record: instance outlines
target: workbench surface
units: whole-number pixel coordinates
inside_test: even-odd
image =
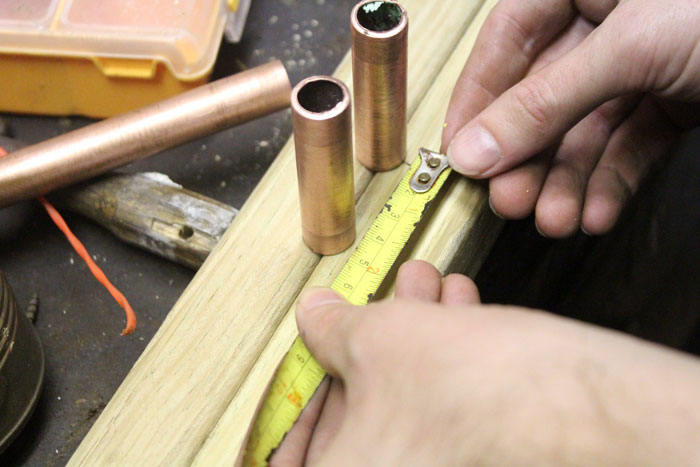
[[[36,412],[19,438],[0,458],[0,465],[64,465],[192,278],[195,272],[119,242],[108,232],[75,214],[63,213],[71,227],[110,278],[128,298],[140,321],[135,333],[124,338],[119,335],[124,323],[123,311],[94,279],[37,202],[26,202],[0,211],[0,267],[10,282],[20,307],[25,307],[33,293],[39,294],[40,304],[36,326],[45,347],[47,364],[44,389]],[[617,328],[679,347],[697,351],[700,302],[700,182],[700,133],[688,135],[677,156],[659,170],[633,202],[616,231],[598,240],[581,235],[561,243],[539,237],[530,218],[507,226],[478,278],[484,300],[540,307]],[[222,44],[213,79],[266,62],[274,57],[284,60],[293,84],[312,74],[331,74],[350,46],[348,19],[354,0],[286,0],[253,2],[244,38],[239,45]],[[127,167],[127,171],[158,171],[168,175],[178,184],[240,208],[291,133],[290,113],[286,111],[191,143]],[[87,119],[3,115],[12,135],[31,144],[90,123]]]

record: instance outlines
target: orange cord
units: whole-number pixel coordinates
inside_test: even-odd
[[[48,202],[42,195],[36,198],[43,206],[55,224],[68,240],[77,253],[87,265],[94,276],[108,291],[116,301],[124,310],[126,314],[127,322],[125,329],[120,333],[123,335],[131,334],[135,329],[137,324],[135,313],[125,297],[109,280],[105,274],[92,259],[84,246],[76,236],[72,232],[63,218],[53,205]],[[0,157],[7,155],[6,151],[0,146]]]

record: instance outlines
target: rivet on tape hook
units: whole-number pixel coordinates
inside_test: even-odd
[[[410,188],[417,193],[424,193],[430,190],[444,170],[448,168],[449,164],[446,156],[436,152],[423,148],[419,149],[419,155],[422,163],[410,181]]]

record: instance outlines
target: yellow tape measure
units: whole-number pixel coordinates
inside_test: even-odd
[[[346,298],[353,305],[365,305],[371,300],[417,226],[430,202],[436,197],[450,172],[446,157],[421,148],[420,154],[399,184],[354,252],[332,284],[331,288]],[[283,360],[271,385],[252,429],[242,465],[256,467],[267,465],[270,455],[281,443],[284,437],[294,424],[322,381],[326,373],[311,355],[299,336]]]

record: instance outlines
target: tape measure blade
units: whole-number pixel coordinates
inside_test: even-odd
[[[297,337],[280,365],[279,369],[273,380],[254,424],[246,450],[244,465],[255,466],[267,465],[268,458],[281,443],[289,430],[293,426],[301,412],[313,395],[325,376],[325,371],[311,355],[300,337]]]

